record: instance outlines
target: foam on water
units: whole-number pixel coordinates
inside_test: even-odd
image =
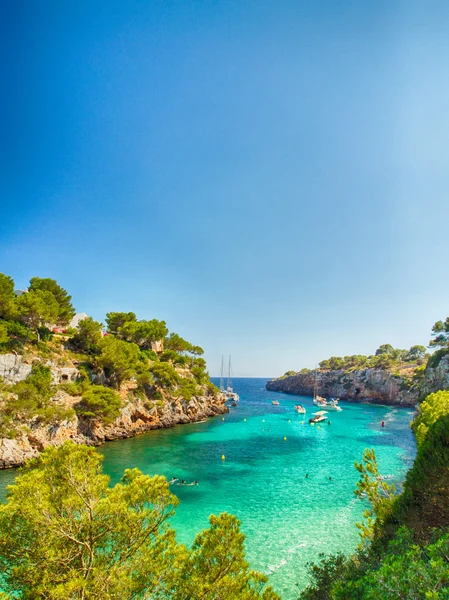
[[[272,584],[285,600],[292,600],[298,597],[298,584],[301,588],[306,582],[305,563],[316,559],[321,552],[352,551],[358,543],[358,531],[354,523],[360,520],[365,505],[355,498],[353,493],[358,475],[353,466],[355,460],[360,461],[365,447],[375,448],[381,470],[396,484],[402,480],[413,459],[415,451],[413,437],[408,426],[412,414],[410,410],[341,402],[343,412],[328,412],[332,425],[310,426],[307,420],[316,409],[310,398],[300,398],[300,402],[307,408],[307,416],[298,415],[292,410],[299,397],[266,392],[262,379],[242,379],[234,381],[234,387],[241,397],[240,405],[222,421],[221,416],[201,423],[154,431],[136,438],[109,443],[100,448],[105,457],[104,470],[111,475],[112,484],[118,481],[125,468],[136,467],[147,473],[200,482],[196,487],[173,486],[172,491],[182,500],[173,521],[180,541],[191,544],[197,532],[208,526],[208,515],[226,511],[234,514],[241,520],[246,539],[247,557],[252,567],[269,575]],[[13,479],[13,474],[4,472],[0,474],[0,487]],[[280,406],[270,405],[273,398],[279,399]],[[387,427],[380,427],[383,419]]]

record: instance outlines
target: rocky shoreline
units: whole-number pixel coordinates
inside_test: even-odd
[[[49,446],[58,446],[69,440],[82,444],[97,446],[109,441],[133,437],[155,429],[172,427],[179,424],[192,423],[230,411],[221,398],[217,400],[207,396],[194,397],[189,401],[177,398],[172,398],[161,407],[147,408],[141,400],[129,402],[123,407],[120,415],[112,424],[106,425],[95,423],[91,424],[81,421],[76,415],[71,419],[48,425],[43,425],[36,422],[28,422],[27,431],[12,439],[0,438],[0,469],[6,469],[20,466],[27,460],[38,456],[40,452]],[[66,406],[79,402],[80,398],[68,396],[62,392],[58,392],[58,402],[63,401]]]
[[[23,424],[19,433],[13,438],[0,438],[0,469],[19,467],[27,460],[38,456],[40,452],[49,446],[58,446],[69,440],[82,444],[97,446],[109,441],[133,437],[155,429],[172,427],[179,424],[192,423],[229,412],[224,396],[215,397],[207,393],[206,386],[202,387],[204,395],[196,396],[187,401],[182,397],[163,395],[163,399],[156,401],[146,397],[142,398],[135,395],[136,384],[129,380],[120,391],[123,404],[120,414],[111,424],[106,425],[98,421],[81,420],[75,413],[71,418],[48,424],[43,424],[37,419],[30,420]],[[9,384],[25,379],[31,371],[31,366],[23,361],[22,357],[9,354],[0,355],[0,376]],[[50,363],[54,383],[58,384],[75,380],[78,374],[78,369],[70,367],[60,367]],[[72,396],[59,388],[52,400],[57,405],[70,409],[81,400],[81,396]]]
[[[427,394],[449,387],[449,357],[444,357],[436,368],[428,368],[424,371],[422,379],[418,381],[412,378],[393,373],[384,369],[362,369],[350,371],[338,370],[318,371],[318,394],[325,397],[338,397],[344,400],[358,402],[375,403],[398,406],[413,407]],[[312,396],[315,382],[315,371],[309,371],[271,380],[266,385],[267,390],[297,395]]]

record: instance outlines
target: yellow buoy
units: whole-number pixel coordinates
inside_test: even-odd
[[[320,425],[319,425],[316,427],[320,428]]]
[[[316,424],[312,422],[311,425],[314,426]]]
[[[288,440],[286,439],[288,438],[284,437],[284,441]]]
[[[222,418],[223,422],[225,419],[223,416]]]
[[[225,455],[222,455],[221,459],[222,457],[222,460],[225,460]]]

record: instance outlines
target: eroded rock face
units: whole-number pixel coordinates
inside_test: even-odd
[[[382,369],[364,369],[347,372],[341,370],[331,371],[320,371],[317,378],[318,386],[318,394],[325,397],[338,397],[345,400],[414,407],[422,397],[432,392],[449,388],[449,357],[444,357],[435,369],[426,368],[422,382],[411,385],[409,380]],[[299,395],[312,396],[315,380],[315,372],[297,374],[269,381],[266,385],[267,390],[276,391]]]
[[[34,420],[27,423],[25,432],[13,439],[0,438],[0,469],[21,466],[27,459],[35,457],[48,446],[59,446],[69,439],[80,444],[99,445],[106,441],[131,437],[157,428],[170,427],[178,424],[198,421],[230,411],[222,398],[216,399],[209,396],[197,396],[188,401],[181,398],[166,399],[161,406],[150,400],[143,401],[139,399],[125,402],[120,414],[112,424],[108,425],[80,420],[76,415],[69,419],[48,425],[43,425]],[[73,397],[59,389],[52,401],[69,408],[80,401],[80,397]]]
[[[25,360],[23,356],[10,353],[6,354],[0,354],[0,377],[7,383],[13,384],[26,379],[31,372],[33,361],[30,359]],[[73,367],[59,367],[51,361],[42,361],[34,358],[34,362],[49,366],[52,374],[54,384],[68,383],[77,379],[79,372],[77,368]]]

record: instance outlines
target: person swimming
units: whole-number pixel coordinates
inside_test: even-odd
[[[169,485],[173,484],[178,481],[178,478],[173,477],[169,482]]]
[[[308,478],[309,478],[309,474],[307,472],[305,477]]]

